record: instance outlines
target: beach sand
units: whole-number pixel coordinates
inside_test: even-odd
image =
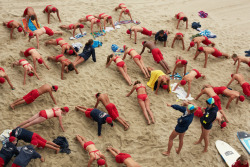
[[[46,162],[42,163],[38,160],[32,160],[28,166],[59,166],[66,167],[87,166],[89,156],[74,139],[75,135],[79,134],[94,142],[96,146],[106,157],[109,167],[123,166],[116,163],[111,154],[105,151],[107,146],[111,145],[116,148],[131,155],[143,167],[193,166],[216,167],[226,166],[215,147],[215,140],[222,140],[228,143],[241,154],[248,154],[236,137],[236,131],[246,131],[250,130],[249,117],[249,98],[235,106],[235,101],[232,102],[229,109],[225,109],[228,98],[221,97],[222,107],[225,111],[230,122],[225,130],[221,131],[219,125],[215,122],[210,134],[210,143],[208,153],[201,154],[205,144],[193,145],[199,138],[201,132],[199,119],[195,117],[184,137],[184,145],[179,156],[174,152],[178,145],[178,141],[176,137],[170,156],[165,158],[161,153],[167,149],[168,139],[182,113],[167,107],[165,103],[176,104],[181,104],[181,102],[176,102],[177,98],[175,94],[160,90],[157,96],[147,86],[147,90],[151,103],[151,108],[156,120],[156,124],[148,126],[137,101],[135,92],[129,97],[125,96],[131,89],[118,71],[113,62],[109,68],[105,68],[106,58],[111,52],[110,46],[115,43],[121,47],[125,44],[140,53],[142,47],[141,42],[145,40],[154,40],[153,36],[149,37],[138,34],[138,40],[137,44],[126,34],[126,30],[134,24],[126,24],[102,37],[96,38],[104,43],[102,47],[96,49],[97,63],[93,62],[91,58],[86,62],[76,67],[81,72],[77,75],[74,71],[64,75],[64,80],[60,80],[60,73],[61,65],[53,62],[46,62],[50,68],[49,72],[44,66],[38,65],[38,74],[42,80],[38,80],[34,77],[28,77],[25,85],[23,85],[23,72],[22,67],[11,68],[11,64],[21,58],[19,54],[20,50],[25,50],[30,47],[36,47],[35,38],[28,42],[28,36],[24,37],[22,33],[14,32],[14,40],[10,40],[10,30],[0,25],[1,50],[0,57],[0,66],[4,68],[10,79],[16,89],[12,91],[7,83],[1,85],[0,111],[0,132],[6,129],[11,129],[15,127],[21,122],[29,118],[41,110],[51,108],[55,106],[48,94],[40,96],[33,104],[19,106],[13,111],[8,107],[14,100],[23,96],[33,89],[37,88],[46,83],[59,85],[59,91],[53,93],[59,107],[70,106],[70,111],[63,119],[63,124],[66,132],[61,131],[57,118],[48,120],[41,124],[30,127],[27,129],[39,134],[46,139],[51,141],[58,136],[64,136],[68,139],[71,154],[54,154],[54,151],[48,149],[38,150],[41,155],[45,157]],[[206,80],[201,79],[193,81],[191,91],[193,98],[197,95],[204,84],[211,84],[215,86],[225,86],[231,80],[230,76],[236,69],[232,59],[217,59],[213,56],[209,56],[207,68],[203,68],[204,56],[200,55],[196,61],[192,60],[196,50],[192,48],[189,52],[182,50],[181,43],[176,43],[174,48],[170,48],[175,33],[180,32],[184,33],[185,47],[188,48],[191,36],[199,32],[191,28],[191,22],[200,22],[202,29],[208,29],[218,36],[213,40],[216,44],[216,48],[231,55],[235,53],[239,55],[244,55],[244,51],[249,49],[250,28],[249,13],[250,2],[246,0],[235,1],[231,0],[207,0],[170,0],[166,1],[158,0],[154,1],[140,0],[134,1],[130,0],[126,1],[97,0],[92,2],[80,0],[67,1],[63,0],[48,1],[30,0],[9,0],[0,2],[0,21],[18,20],[20,23],[24,9],[28,6],[32,6],[37,14],[40,25],[60,31],[59,25],[75,23],[81,18],[89,14],[99,14],[104,12],[113,16],[114,20],[118,20],[119,12],[115,12],[114,8],[121,2],[125,3],[131,11],[133,19],[141,21],[140,25],[155,31],[168,29],[171,33],[168,37],[167,47],[163,48],[163,44],[157,43],[172,71],[177,55],[184,57],[188,62],[187,72],[194,68],[206,74]],[[95,94],[98,92],[109,94],[110,101],[116,105],[121,117],[125,118],[131,126],[129,130],[125,132],[122,126],[116,122],[114,128],[104,124],[101,139],[97,135],[97,124],[78,111],[73,110],[76,105],[83,105],[89,107],[94,107],[96,101]],[[44,35],[40,39],[40,47],[39,52],[44,58],[60,54],[61,50],[59,46],[44,46],[44,41],[60,37],[56,35],[52,37]],[[136,64],[128,57],[125,61],[128,67],[128,73],[133,81],[140,80],[145,86],[147,81]],[[47,15],[42,12],[45,6],[50,4],[56,6],[59,10],[62,22],[61,24],[54,13],[51,17],[51,24],[47,25]],[[62,37],[69,43],[80,42],[84,44],[91,38],[89,23],[84,23],[85,27],[83,30],[88,32],[87,36],[74,41],[68,40],[72,33],[65,30]],[[176,29],[177,20],[173,16],[182,11],[189,17],[189,29],[185,29],[185,25],[181,23],[178,31]],[[146,51],[142,55],[145,65],[163,70],[160,65],[155,63],[151,54]],[[249,66],[241,64],[240,71],[249,82]],[[205,106],[205,101],[208,97],[204,95],[196,102],[200,106]],[[198,16],[200,9],[208,13],[208,18],[203,19]],[[230,87],[243,93],[241,87],[234,82]],[[105,106],[99,104],[98,109],[106,112]],[[67,56],[71,61],[75,60],[74,56]],[[13,162],[13,157],[8,166]],[[95,161],[92,166],[97,166]],[[27,57],[28,62],[32,60]]]

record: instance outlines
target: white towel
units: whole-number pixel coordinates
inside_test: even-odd
[[[11,136],[9,135],[12,130],[7,129],[5,130],[4,130],[2,134],[0,136],[0,142],[1,140],[4,145],[8,140],[8,138]]]
[[[105,31],[108,32],[109,32],[113,30],[114,30],[114,28],[112,27],[106,27]],[[118,26],[115,26],[115,30],[116,29],[120,29],[120,25],[116,25]]]
[[[177,94],[178,99],[183,100],[191,100],[195,99],[191,97],[191,93],[188,98],[186,98],[187,94],[187,93],[184,89],[183,87],[178,86],[176,90],[174,91],[173,91],[175,87],[177,84],[178,83],[173,83],[175,84],[171,84],[171,91]]]

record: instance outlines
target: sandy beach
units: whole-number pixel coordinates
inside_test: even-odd
[[[157,123],[148,126],[138,103],[135,91],[129,98],[125,95],[131,90],[113,62],[109,68],[105,68],[107,56],[112,53],[110,45],[115,44],[121,47],[125,44],[140,53],[142,48],[141,42],[147,40],[154,41],[154,36],[150,37],[138,34],[137,44],[134,44],[134,37],[130,40],[125,31],[135,24],[123,24],[120,28],[106,34],[106,36],[95,38],[103,42],[103,46],[95,49],[97,62],[93,62],[92,58],[76,67],[79,71],[78,76],[74,71],[64,75],[64,81],[60,77],[61,64],[45,60],[50,68],[49,72],[44,66],[38,65],[37,71],[41,81],[33,77],[27,77],[26,85],[23,85],[23,70],[21,66],[12,68],[12,63],[22,58],[19,54],[20,50],[25,50],[30,47],[36,47],[35,38],[28,43],[28,37],[14,30],[14,39],[10,41],[10,30],[0,25],[1,50],[0,55],[0,67],[4,68],[16,90],[11,90],[7,83],[0,85],[1,94],[0,103],[0,134],[3,130],[15,128],[18,124],[44,109],[56,107],[48,94],[43,95],[30,105],[19,106],[13,111],[8,107],[11,102],[46,83],[58,85],[59,89],[54,95],[59,107],[69,106],[70,112],[63,119],[63,124],[66,131],[62,133],[57,118],[48,120],[41,124],[32,126],[27,129],[39,134],[46,139],[51,141],[59,136],[66,136],[72,154],[55,154],[51,149],[39,149],[38,152],[46,158],[44,164],[37,160],[32,160],[28,166],[54,167],[58,166],[65,167],[87,166],[89,156],[75,139],[75,135],[79,134],[94,142],[96,146],[106,157],[109,167],[118,167],[123,165],[117,164],[111,154],[105,148],[110,145],[124,152],[128,153],[143,167],[162,167],[185,166],[222,167],[226,166],[215,147],[215,140],[222,140],[228,143],[240,154],[248,154],[236,136],[237,131],[244,131],[249,132],[250,126],[249,119],[250,97],[246,98],[244,102],[236,105],[234,100],[227,111],[226,106],[228,98],[220,96],[223,109],[226,113],[229,120],[228,126],[223,130],[215,122],[210,134],[210,144],[207,153],[202,153],[204,146],[192,144],[199,139],[201,130],[199,118],[195,117],[184,137],[184,145],[179,156],[174,152],[178,145],[178,138],[175,139],[170,157],[165,157],[161,153],[166,150],[169,136],[177,124],[177,119],[183,114],[166,106],[166,103],[181,105],[181,101],[177,102],[176,94],[160,90],[157,96],[148,86],[147,91],[151,104],[151,108]],[[231,79],[230,75],[235,72],[236,67],[232,59],[216,58],[210,55],[208,59],[207,68],[203,68],[205,58],[202,54],[194,61],[195,48],[192,48],[188,53],[186,50],[189,46],[191,36],[199,32],[191,28],[192,22],[200,22],[202,29],[207,29],[218,36],[211,41],[216,42],[216,48],[230,55],[235,53],[241,56],[245,55],[244,51],[249,50],[250,29],[250,0],[235,1],[231,0],[191,0],[158,0],[154,1],[144,0],[133,1],[129,0],[122,1],[98,0],[90,2],[85,0],[74,0],[70,1],[64,0],[45,1],[33,0],[1,0],[0,5],[0,22],[14,20],[21,22],[23,11],[28,6],[33,7],[36,13],[41,26],[46,26],[58,31],[63,31],[62,37],[70,44],[78,42],[85,44],[88,40],[93,38],[90,34],[90,23],[84,23],[84,30],[88,33],[85,37],[75,40],[68,40],[72,36],[72,32],[61,30],[59,25],[76,23],[79,19],[89,14],[99,14],[104,12],[111,15],[117,21],[120,14],[113,9],[120,3],[126,3],[134,19],[141,22],[140,26],[155,31],[166,29],[172,33],[168,35],[167,48],[160,43],[157,44],[172,71],[178,54],[188,61],[187,71],[190,72],[194,68],[205,74],[207,78],[192,81],[191,96],[196,97],[204,84],[210,84],[214,86],[226,86]],[[114,128],[103,124],[102,137],[97,136],[97,124],[78,111],[74,109],[76,105],[83,105],[90,108],[94,107],[96,100],[95,96],[97,92],[108,94],[111,102],[115,104],[121,117],[125,118],[131,126],[127,132],[116,121]],[[58,35],[50,36],[44,35],[40,38],[40,47],[38,51],[44,59],[49,56],[55,56],[61,53],[61,47],[52,45],[44,46],[44,41],[61,37]],[[128,55],[125,61],[128,67],[128,73],[133,81],[140,80],[145,86],[148,81],[133,60]],[[61,24],[54,13],[51,17],[51,24],[47,25],[47,15],[42,12],[45,7],[50,4],[55,6],[60,10]],[[177,31],[176,27],[177,21],[173,16],[182,11],[189,17],[189,26],[187,30],[182,22]],[[161,66],[154,62],[152,55],[146,51],[142,55],[145,65],[163,70]],[[177,32],[184,33],[185,50],[182,50],[181,43],[176,42],[174,48],[170,48],[174,37]],[[239,72],[250,82],[249,74],[250,70],[247,65],[241,64]],[[196,103],[200,106],[206,107],[205,101],[208,97],[204,94]],[[243,94],[241,86],[234,82],[229,86]],[[208,13],[208,18],[200,18],[197,13],[202,10]],[[100,103],[97,108],[106,113],[105,107]],[[66,56],[70,60],[74,62],[75,56]],[[7,166],[12,166],[13,158]],[[27,60],[33,65],[30,56]],[[128,16],[122,20],[129,20]],[[182,73],[182,69],[175,72]],[[97,166],[95,161],[92,166]],[[19,145],[25,144],[19,141]],[[178,82],[175,80],[170,83]]]

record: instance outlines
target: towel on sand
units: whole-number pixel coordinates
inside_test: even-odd
[[[26,24],[27,26],[27,21],[24,17],[22,20],[22,23],[25,31],[27,32],[31,32],[36,30],[39,29],[37,26],[35,19],[34,21],[31,21],[31,19],[29,19],[28,26],[27,28]],[[38,25],[40,26],[39,22]]]
[[[112,27],[106,27],[105,31],[108,32],[115,30],[116,29],[120,29],[120,25],[117,25],[116,27],[115,25],[115,29]]]
[[[76,34],[74,38],[73,36],[69,38],[70,40],[77,39],[81,38],[87,35],[86,31],[85,33],[84,31],[83,34],[79,33],[77,35]]]
[[[159,70],[153,70],[152,72],[151,70],[151,75],[150,79],[147,83],[147,87],[148,86],[153,90],[154,90],[154,86],[156,81],[157,81],[160,76],[165,75],[165,74],[163,71]]]
[[[187,94],[187,93],[184,89],[183,87],[179,87],[179,85],[175,91],[173,91],[173,90],[177,84],[178,83],[173,83],[175,84],[171,84],[172,92],[176,93],[177,94],[177,98],[181,100],[191,100],[195,99],[191,97],[191,93],[188,98],[186,98]]]

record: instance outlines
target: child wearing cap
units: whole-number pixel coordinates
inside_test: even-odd
[[[205,146],[203,152],[207,152],[208,151],[209,139],[209,134],[212,127],[212,124],[214,120],[215,120],[217,116],[218,108],[215,104],[215,102],[214,98],[208,98],[210,99],[206,100],[207,105],[207,109],[206,107],[204,115],[200,118],[200,122],[202,126],[201,127],[202,132],[199,140],[193,144],[200,144],[204,138]]]
[[[48,15],[48,24],[50,24],[50,14],[53,13],[57,13],[57,16],[60,22],[61,22],[61,20],[59,14],[59,10],[55,7],[51,5],[47,5],[45,9],[44,8],[43,13],[47,13]]]
[[[121,10],[119,17],[119,22],[120,22],[123,12],[125,16],[126,15],[129,15],[130,19],[133,20],[129,9],[128,9],[124,3],[120,3],[115,9],[116,12],[118,9],[122,9]]]
[[[21,98],[20,98],[16,100],[11,104],[10,105],[10,106],[14,111],[15,107],[15,106],[26,103],[27,104],[29,104],[35,101],[35,99],[39,97],[41,95],[47,93],[49,93],[55,105],[56,103],[56,101],[52,93],[52,91],[57,91],[58,87],[57,85],[56,85],[45,84],[40,87],[41,88],[35,89],[31,91],[26,95]]]
[[[216,46],[215,45],[215,43],[211,41],[205,36],[200,36],[198,37],[193,38],[191,42],[190,41],[190,45],[188,49],[186,50],[189,51],[190,49],[190,48],[195,46],[196,43],[197,45],[197,51],[200,46],[200,43],[202,43],[208,46],[211,44],[212,47]]]
[[[26,120],[20,124],[19,123],[18,127],[25,128],[26,128],[33,125],[42,123],[42,122],[46,121],[46,120],[54,117],[58,117],[58,118],[60,125],[60,126],[64,133],[64,131],[65,131],[63,127],[62,120],[62,115],[66,115],[69,111],[69,108],[67,107],[58,108],[60,107],[55,107],[51,109],[41,110],[41,111],[30,118]]]
[[[183,106],[167,104],[168,107],[172,107],[174,109],[179,111],[183,113],[183,115],[179,118],[178,118],[176,127],[175,128],[172,132],[169,138],[168,146],[168,150],[162,153],[164,155],[169,156],[170,154],[171,149],[173,145],[173,141],[178,135],[179,137],[179,146],[176,150],[176,153],[179,154],[182,148],[183,144],[183,140],[185,133],[188,129],[189,125],[192,123],[194,115],[196,108],[194,105],[195,104],[188,104],[187,107]]]
[[[100,109],[92,108],[87,108],[83,106],[76,106],[75,109],[80,111],[86,114],[85,115],[85,116],[91,119],[91,118],[96,122],[98,123],[98,136],[102,136],[101,135],[102,124],[105,124],[106,122],[113,127],[113,124],[112,119],[109,114],[106,113],[99,110]]]
[[[13,156],[14,155],[18,155],[19,153],[19,152],[16,147],[17,141],[18,140],[14,137],[12,135],[9,139],[9,141],[5,144],[3,144],[2,149],[0,151],[0,167],[3,167],[7,165]]]
[[[183,77],[184,77],[186,73],[187,63],[189,63],[180,56],[177,56],[176,59],[175,65],[174,69],[172,73],[172,79],[174,79],[174,75],[177,68],[183,68],[184,66],[184,70]]]
[[[16,21],[12,20],[5,22],[3,22],[3,25],[10,29],[11,29],[10,35],[10,39],[13,39],[13,32],[16,27],[18,31],[18,32],[22,32],[23,30],[25,36],[26,34],[26,32],[23,27],[22,24]]]
[[[76,24],[62,25],[60,27],[61,29],[72,30],[73,30],[73,37],[75,37],[75,32],[78,27],[79,29],[79,30],[83,36],[82,28],[84,28],[84,25],[79,23],[74,23]]]

